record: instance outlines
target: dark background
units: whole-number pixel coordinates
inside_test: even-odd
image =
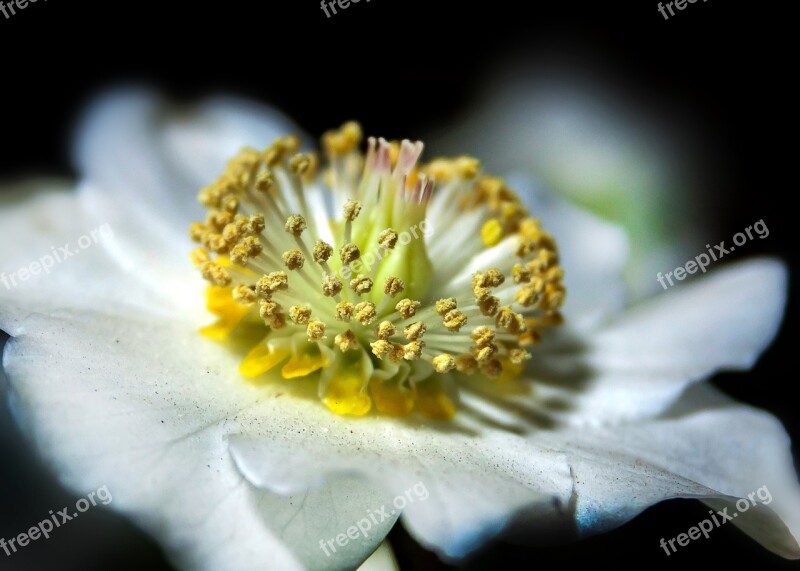
[[[488,73],[510,58],[560,58],[587,63],[594,71],[668,115],[680,115],[704,135],[703,208],[685,215],[714,222],[722,239],[763,218],[771,231],[768,239],[749,242],[743,255],[774,253],[794,264],[794,210],[783,203],[784,192],[795,192],[788,149],[793,148],[794,105],[789,106],[789,73],[796,74],[789,17],[773,4],[699,1],[665,22],[652,0],[535,3],[386,0],[363,1],[327,20],[315,0],[257,3],[83,3],[40,0],[6,21],[0,14],[0,182],[36,175],[74,176],[66,148],[76,115],[97,91],[121,81],[144,80],[180,101],[222,91],[268,102],[286,111],[309,133],[317,134],[350,118],[359,118],[367,130],[389,137],[415,137],[445,126],[471,105]],[[694,542],[668,558],[658,546],[660,537],[673,537],[706,516],[706,508],[692,501],[676,501],[656,506],[620,530],[564,548],[526,549],[497,545],[466,566],[470,569],[547,567],[567,563],[595,564],[601,560],[625,569],[691,563],[724,567],[735,563],[780,569],[795,565],[770,554],[732,527],[718,529],[709,540]],[[156,545],[115,515],[95,508],[44,542],[38,541],[9,559],[0,553],[0,569],[169,569]],[[74,495],[60,489],[19,440],[17,432],[4,413],[0,417],[0,538],[16,535],[49,509],[76,501]],[[731,395],[777,414],[797,442],[800,434],[790,357],[797,328],[797,300],[792,296],[781,335],[750,375],[723,375],[714,380]],[[447,569],[434,556],[421,550],[399,527],[390,536],[403,569]]]

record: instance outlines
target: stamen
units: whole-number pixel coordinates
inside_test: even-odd
[[[359,124],[350,122],[322,137],[328,165],[320,172],[318,154],[301,151],[299,137],[282,137],[261,152],[248,147],[230,160],[222,176],[198,192],[197,199],[208,210],[204,221],[191,223],[188,236],[198,245],[191,253],[191,262],[208,282],[208,307],[221,321],[201,331],[211,339],[226,340],[246,318],[247,329],[263,319],[265,339],[248,353],[239,370],[250,379],[279,366],[284,379],[319,374],[321,401],[337,414],[364,415],[374,407],[380,414],[405,415],[413,410],[437,418],[450,418],[455,412],[455,400],[444,389],[446,376],[473,375],[503,379],[519,374],[546,330],[561,324],[565,291],[556,242],[500,178],[479,175],[480,163],[472,158],[438,159],[420,166],[423,143],[369,138],[366,153],[359,150],[363,136]],[[462,268],[471,267],[484,251],[495,265],[465,276]],[[321,185],[330,187],[333,200],[310,200]],[[424,230],[433,220],[440,226],[433,235]],[[328,220],[309,207],[323,208]]]

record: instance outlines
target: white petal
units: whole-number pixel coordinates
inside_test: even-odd
[[[800,558],[800,492],[791,457],[788,437],[779,422],[769,414],[731,401],[709,386],[700,385],[693,388],[673,411],[664,418],[618,428],[572,431],[557,437],[565,448],[575,478],[576,504],[576,520],[581,534],[601,532],[622,524],[653,504],[668,498],[701,498],[718,510],[728,506],[728,515],[739,512],[732,522],[773,552],[788,558]],[[751,496],[748,509],[736,508],[737,499]],[[686,529],[699,523],[687,520]]]
[[[173,306],[164,296],[157,282],[142,282],[140,287],[133,287],[131,278],[122,272],[107,250],[113,239],[113,230],[103,220],[94,218],[82,210],[70,185],[60,181],[31,181],[3,190],[0,195],[0,312],[5,320],[6,331],[14,335],[20,319],[31,312],[45,313],[61,308],[105,309],[114,314],[169,313]]]
[[[384,541],[381,545],[364,563],[357,571],[399,571],[399,566],[392,551],[391,547],[388,542]]]
[[[173,109],[154,95],[143,91],[121,91],[112,93],[97,102],[90,112],[80,133],[76,161],[81,174],[80,199],[85,210],[111,227],[114,235],[107,245],[117,263],[134,278],[146,282],[157,281],[161,292],[178,308],[188,311],[197,306],[197,281],[188,263],[188,255],[194,246],[187,235],[190,222],[205,219],[205,214],[196,199],[198,189],[214,181],[223,171],[228,160],[245,145],[261,149],[279,136],[298,132],[287,119],[274,110],[231,98],[219,98],[206,101],[196,106]]]
[[[230,438],[232,451],[241,470],[254,485],[281,493],[288,493],[320,486],[323,482],[334,482],[353,473],[362,474],[364,488],[376,490],[383,495],[383,502],[372,507],[373,511],[396,516],[402,509],[404,524],[422,544],[437,551],[444,559],[459,559],[502,531],[517,510],[536,508],[564,518],[572,484],[562,455],[535,443],[526,443],[517,434],[484,426],[480,432],[462,424],[427,425],[418,421],[399,422],[395,419],[369,417],[355,421],[315,411],[317,405],[283,407],[281,402],[265,401],[246,413],[253,417],[250,434]],[[274,424],[279,416],[282,424],[297,426],[297,430],[279,430]]]
[[[54,464],[64,484],[82,494],[106,485],[113,496],[111,507],[125,513],[164,544],[175,561],[186,568],[245,570],[256,569],[355,568],[373,552],[389,529],[376,526],[368,540],[351,542],[340,557],[325,557],[319,540],[336,537],[358,521],[369,507],[380,505],[381,498],[346,477],[328,486],[287,496],[254,487],[240,472],[229,452],[228,438],[235,433],[259,432],[265,419],[246,410],[262,410],[260,402],[276,399],[274,391],[249,385],[237,376],[238,359],[195,333],[186,324],[172,321],[117,319],[85,310],[79,312],[61,311],[58,316],[27,315],[5,349],[4,366],[10,380],[13,411],[42,454]],[[265,423],[280,431],[295,431],[295,426],[274,418]],[[285,397],[277,411],[303,402]],[[330,415],[318,404],[317,413]],[[0,316],[0,327],[7,327],[4,317]]]
[[[759,259],[730,265],[672,290],[638,306],[569,349],[562,347],[557,351],[535,350],[531,374],[540,400],[563,403],[567,410],[558,417],[571,422],[594,422],[613,421],[653,416],[665,410],[692,383],[703,379],[720,370],[744,370],[750,368],[775,335],[782,319],[786,298],[786,269],[782,263],[771,259]]]
[[[228,160],[245,145],[261,149],[278,137],[299,131],[288,119],[275,110],[233,98],[217,98],[204,101],[195,106],[173,107],[153,93],[142,90],[119,90],[108,94],[97,101],[91,109],[80,131],[75,159],[82,178],[112,194],[121,209],[133,208],[174,223],[180,223],[188,216],[200,216],[203,212],[195,197],[199,188],[210,183],[221,174]],[[179,234],[186,234],[181,226]]]

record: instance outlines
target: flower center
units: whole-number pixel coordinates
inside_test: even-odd
[[[369,138],[365,155],[360,151],[361,129],[357,123],[348,123],[322,137],[328,168],[318,176],[319,160],[315,154],[300,153],[297,137],[283,137],[261,152],[247,147],[231,160],[221,178],[199,192],[198,201],[209,210],[207,219],[191,225],[191,238],[202,245],[192,252],[192,260],[210,285],[207,291],[208,308],[219,320],[200,331],[212,339],[229,342],[245,331],[260,338],[241,363],[240,373],[252,379],[279,367],[282,378],[308,377],[317,380],[320,399],[336,414],[364,415],[373,408],[384,414],[403,416],[415,409],[434,418],[450,418],[454,413],[460,375],[483,375],[488,383],[517,376],[544,328],[560,324],[565,291],[555,241],[527,212],[515,194],[499,178],[479,176],[480,164],[473,158],[439,159],[420,166],[423,143]]]

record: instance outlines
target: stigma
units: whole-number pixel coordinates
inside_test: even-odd
[[[415,411],[437,419],[450,419],[457,411],[459,382],[466,375],[480,375],[488,384],[517,377],[544,331],[560,324],[565,291],[556,242],[502,179],[482,174],[479,162],[469,156],[421,163],[423,143],[369,138],[364,146],[360,125],[350,122],[322,137],[324,164],[314,152],[302,152],[297,136],[282,137],[264,150],[246,148],[230,160],[222,176],[198,193],[198,200],[208,211],[205,220],[191,224],[190,236],[198,244],[190,258],[207,283],[207,308],[218,320],[200,331],[204,336],[232,346],[251,340],[238,372],[249,379],[306,379],[315,384],[321,402],[336,414],[361,416],[371,412],[402,417]]]

